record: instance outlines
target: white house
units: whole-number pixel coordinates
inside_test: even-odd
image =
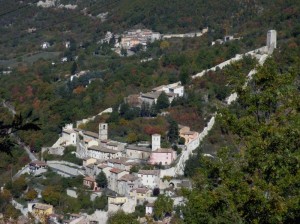
[[[160,170],[139,170],[139,172],[137,174],[138,177],[141,178],[141,182],[143,186],[150,187],[148,188],[152,189],[159,186],[160,176]]]
[[[88,156],[96,159],[103,160],[108,160],[108,159],[121,157],[122,153],[121,151],[120,151],[109,149],[105,147],[100,145],[100,146],[95,145],[87,148],[87,152]]]
[[[154,203],[148,203],[145,208],[146,210],[145,211],[145,215],[152,215],[153,213]]]
[[[43,42],[41,45],[42,50],[43,49],[46,49],[50,47],[50,43],[48,42]]]

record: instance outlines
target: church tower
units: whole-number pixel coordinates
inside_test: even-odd
[[[160,148],[161,148],[161,135],[157,134],[153,134],[152,137],[152,151],[154,151]]]
[[[108,124],[106,123],[100,123],[99,126],[99,138],[100,142],[102,140],[107,140],[108,138]]]

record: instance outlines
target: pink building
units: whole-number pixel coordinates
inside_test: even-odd
[[[154,151],[152,151],[148,162],[150,163],[148,164],[156,165],[154,164],[170,165],[176,158],[176,152],[170,148],[159,148]]]

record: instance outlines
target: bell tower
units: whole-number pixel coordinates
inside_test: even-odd
[[[100,142],[102,140],[107,140],[108,138],[108,124],[106,123],[100,123],[99,126],[99,138]]]

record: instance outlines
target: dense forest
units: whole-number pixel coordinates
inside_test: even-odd
[[[276,52],[273,58],[269,59],[263,67],[258,68],[258,72],[246,88],[239,91],[239,99],[235,104],[226,109],[221,109],[218,121],[220,125],[211,134],[215,134],[214,145],[222,145],[223,138],[232,140],[230,144],[219,148],[217,155],[214,159],[201,156],[201,153],[191,158],[186,167],[185,174],[194,178],[195,190],[183,193],[188,197],[188,204],[182,208],[185,223],[297,223],[299,219],[299,202],[300,198],[299,185],[299,145],[300,134],[299,123],[299,94],[300,68],[299,47],[289,43],[281,48],[281,52]],[[200,153],[207,147],[212,147],[205,142],[203,148],[198,149]],[[205,141],[211,141],[210,137]]]

